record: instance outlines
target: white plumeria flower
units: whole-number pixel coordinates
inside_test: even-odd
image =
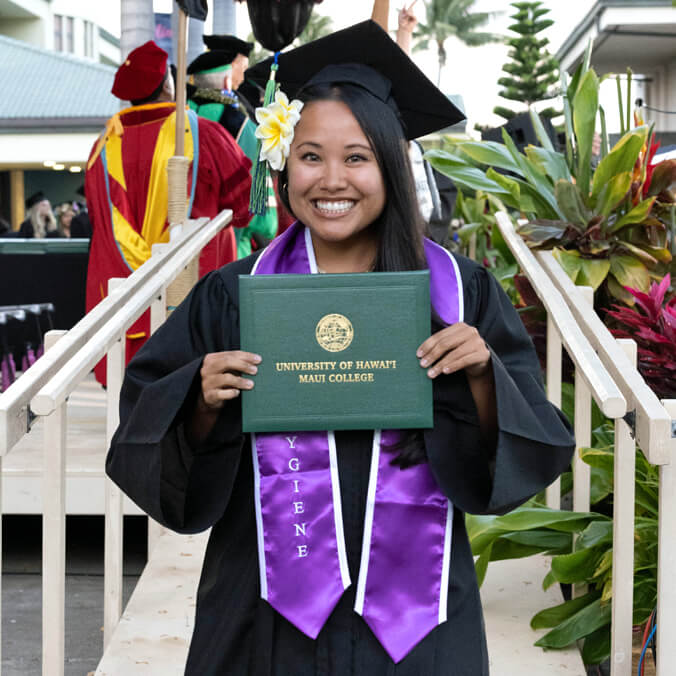
[[[295,100],[289,103],[288,98],[282,91],[278,90],[275,95],[275,101],[266,107],[257,108],[255,113],[258,124],[255,134],[257,138],[261,140],[260,160],[266,160],[272,169],[278,171],[282,170],[288,157],[294,134],[294,128],[300,118],[300,112],[303,106],[302,102]]]

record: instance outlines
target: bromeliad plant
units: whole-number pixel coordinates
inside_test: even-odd
[[[653,282],[648,295],[630,287],[626,290],[635,298],[636,309],[617,305],[606,313],[616,321],[616,327],[610,330],[617,338],[633,338],[638,344],[638,368],[645,380],[658,396],[665,399],[676,398],[676,294],[665,303],[665,297],[669,289],[671,278],[668,273],[659,284]]]
[[[436,169],[449,176],[465,191],[483,191],[530,220],[518,230],[530,247],[554,249],[554,254],[576,284],[603,287],[606,296],[631,304],[634,298],[623,287],[631,287],[646,292],[653,277],[662,277],[672,257],[669,249],[666,223],[674,203],[673,194],[668,188],[676,177],[676,163],[658,167],[651,177],[648,172],[652,133],[645,125],[627,131],[609,153],[606,142],[602,142],[602,159],[592,176],[591,152],[598,106],[599,79],[588,65],[589,55],[569,84],[563,74],[566,133],[566,152],[562,153],[555,150],[536,112],[531,109],[531,116],[541,147],[528,146],[522,154],[503,129],[503,143],[466,141],[452,142],[448,149],[430,151],[425,156]],[[601,109],[602,128],[604,117]]]

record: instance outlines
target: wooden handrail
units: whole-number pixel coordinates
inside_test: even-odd
[[[37,415],[49,415],[59,404],[63,402],[78,383],[83,380],[99,360],[105,355],[120,336],[149,306],[154,296],[160,293],[222,228],[232,220],[232,212],[228,210],[206,224],[192,237],[168,260],[161,253],[160,258],[165,261],[164,265],[145,281],[144,287],[138,290],[113,314],[106,321],[96,333],[96,341],[91,340],[79,350],[60,369],[37,393],[30,402],[31,408]]]
[[[660,465],[671,463],[671,418],[654,393],[620,347],[597,313],[590,310],[581,300],[580,291],[564,271],[550,252],[544,251],[535,253],[536,258],[566,300],[573,315],[627,401],[628,410],[635,412],[635,439],[651,464]]]
[[[208,220],[204,218],[196,221],[188,221],[191,227],[186,227],[170,248],[160,256],[152,258],[130,275],[115,293],[105,298],[73,327],[54,347],[49,353],[45,353],[38,361],[9,388],[0,395],[0,456],[6,455],[27,432],[29,415],[28,404],[38,391],[60,370],[63,363],[84,346],[118,308],[125,303],[151,278],[189,242],[197,235]],[[221,222],[225,225],[232,219],[231,210],[224,210],[212,222]]]
[[[533,282],[533,288],[543,303],[580,375],[585,379],[601,411],[607,416],[613,419],[621,418],[626,412],[626,401],[622,393],[618,388],[587,339],[582,332],[561,294],[537,262],[532,253],[515,230],[510,217],[505,212],[497,212],[496,217],[498,226],[504,238],[525,274]]]

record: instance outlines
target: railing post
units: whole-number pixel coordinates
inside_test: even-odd
[[[123,573],[123,496],[121,490],[107,477],[105,483],[105,532],[104,555],[104,651],[107,647],[122,613]],[[106,365],[107,379],[107,398],[106,443],[108,448],[119,422],[119,398],[125,365],[125,353],[126,333],[124,331],[108,353]],[[124,279],[114,278],[109,280],[108,291],[110,295],[118,285],[123,283]]]
[[[66,526],[65,487],[66,457],[67,402],[63,401],[52,414],[44,418],[43,444],[44,452],[43,466],[42,565],[42,676],[63,676],[65,665],[65,624]],[[45,336],[45,351],[49,350],[67,332],[63,331],[48,331]]]
[[[612,601],[611,650],[611,676],[632,676],[632,640],[634,559],[635,507],[635,467],[636,447],[629,427],[623,419],[619,418],[615,422],[614,476],[613,522]],[[634,367],[637,361],[637,347],[635,341],[621,338],[618,342]]]
[[[574,430],[576,441],[576,451],[573,464],[573,511],[587,512],[590,508],[590,496],[591,468],[581,458],[580,449],[591,447],[591,425],[592,399],[590,389],[582,377],[576,371],[575,382],[575,397]],[[581,293],[590,306],[590,310],[593,310],[594,293],[592,287],[579,287]]]
[[[473,233],[470,237],[468,248],[468,257],[472,260],[476,261],[477,237],[476,233]]]
[[[562,342],[555,325],[549,313],[547,313],[546,352],[546,378],[547,394],[549,401],[557,407],[561,408],[562,358]],[[558,477],[546,490],[546,503],[549,508],[560,509],[561,503],[561,481]]]
[[[676,588],[672,579],[676,568],[676,465],[674,461],[676,457],[676,438],[671,438],[671,463],[659,466],[659,509],[657,612],[656,620],[657,676],[669,676],[676,662]],[[676,400],[662,400],[663,404],[672,421],[676,420]]]
[[[167,315],[166,288],[163,288],[158,296],[152,301],[150,308],[150,331],[151,335],[165,322]],[[149,558],[160,537],[165,530],[160,524],[150,517],[148,517],[147,530],[147,554]],[[157,255],[162,253],[172,245],[169,244],[155,244],[152,248],[152,254]]]

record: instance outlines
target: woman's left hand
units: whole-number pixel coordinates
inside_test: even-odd
[[[479,378],[487,374],[490,370],[491,354],[485,342],[475,327],[459,322],[443,329],[429,337],[419,348],[416,354],[420,361],[421,367],[428,368],[428,376],[433,379],[442,374],[449,374],[464,369],[469,378]]]

